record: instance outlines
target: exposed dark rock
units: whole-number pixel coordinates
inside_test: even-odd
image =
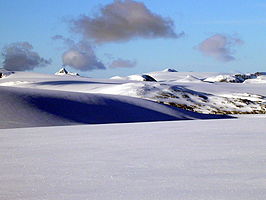
[[[146,81],[157,82],[153,77],[149,75],[144,74],[142,75],[141,75],[143,79],[143,81]]]

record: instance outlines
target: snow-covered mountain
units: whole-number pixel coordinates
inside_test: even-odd
[[[165,71],[148,73],[152,77],[159,81],[155,83],[137,82],[126,83],[93,90],[93,92],[111,94],[131,96],[143,98],[192,111],[203,113],[214,114],[266,114],[266,92],[262,89],[266,86],[262,84],[266,77],[263,73],[247,74],[239,74],[235,75],[231,74],[206,73],[184,72],[179,72],[171,73],[172,71]],[[129,80],[129,77],[120,77],[119,80]],[[260,83],[263,85],[251,84],[248,83]]]
[[[14,73],[14,72],[3,69],[5,68],[0,68],[0,78],[4,78],[9,76],[10,75]]]
[[[262,114],[266,113],[266,98],[265,83],[266,77],[265,73],[243,74],[242,75],[211,73],[185,72],[173,72],[164,71],[160,72],[153,72],[140,75],[133,75],[126,77],[114,77],[110,79],[96,79],[77,76],[61,76],[49,75],[26,72],[16,72],[3,79],[0,79],[0,86],[7,86],[29,88],[74,92],[98,94],[119,95],[144,99],[176,107],[195,112],[207,114]],[[234,81],[236,77],[242,77],[246,81],[238,82]],[[66,74],[65,69],[59,73]]]
[[[58,72],[55,73],[55,75],[66,75],[79,76],[79,74],[77,73],[67,71],[65,68],[61,68]]]
[[[167,68],[162,71],[164,72],[179,72],[177,70],[169,68]]]

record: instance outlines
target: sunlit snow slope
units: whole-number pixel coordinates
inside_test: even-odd
[[[196,119],[222,118],[222,116],[206,115],[195,113],[180,109],[160,104],[150,101],[131,97],[97,94],[88,94],[84,93],[60,91],[36,89],[9,87],[0,87],[0,92],[1,96],[0,101],[1,108],[0,117],[0,128],[36,127],[41,126],[54,126],[76,124],[93,124],[116,123],[136,122],[159,121],[173,120]]]
[[[1,99],[1,103],[6,111],[0,114],[2,120],[0,126],[4,128],[13,127],[26,127],[31,125],[36,126],[61,125],[83,123],[105,123],[128,122],[169,120],[207,118],[203,115],[196,114],[193,112],[208,114],[266,114],[266,92],[265,73],[243,74],[234,75],[232,74],[208,73],[186,72],[177,72],[174,70],[165,70],[160,72],[155,72],[139,75],[134,75],[126,77],[114,77],[110,79],[95,79],[73,75],[76,73],[65,73],[58,75],[51,75],[28,72],[13,72],[3,71],[3,76],[0,80],[0,85],[2,92]],[[32,115],[30,124],[26,115]],[[18,111],[23,114],[16,113],[11,114],[11,111]],[[13,106],[6,107],[11,103],[9,102],[13,102]],[[211,115],[206,117],[211,118],[216,117]],[[32,114],[25,114],[30,110]],[[163,106],[163,104],[171,106]],[[187,112],[183,110],[192,111]]]

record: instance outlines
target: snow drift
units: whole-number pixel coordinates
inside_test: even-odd
[[[35,89],[31,89],[8,87],[0,87],[1,98],[0,101],[1,106],[0,119],[0,128],[34,127],[39,126],[54,126],[76,124],[94,124],[115,123],[138,122],[175,120],[196,119],[223,118],[222,116],[209,115],[205,115],[174,108],[138,98],[99,94],[92,94],[69,92]]]

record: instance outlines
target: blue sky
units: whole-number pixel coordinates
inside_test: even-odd
[[[171,18],[175,23],[174,29],[176,33],[185,32],[185,36],[180,38],[157,38],[149,39],[141,38],[126,40],[128,41],[106,43],[93,45],[96,56],[100,61],[106,65],[111,62],[110,57],[113,59],[120,59],[133,60],[137,62],[136,66],[131,68],[108,68],[104,70],[82,71],[81,74],[93,77],[110,77],[116,75],[126,75],[161,70],[165,68],[174,68],[180,71],[209,71],[232,72],[242,72],[265,71],[266,51],[265,39],[266,35],[266,2],[261,0],[236,0],[232,1],[226,0],[179,0],[175,1],[169,0],[160,1],[150,0],[137,1],[142,2],[151,12],[159,15],[165,18]],[[34,68],[35,72],[53,73],[61,67],[62,63],[62,53],[66,50],[61,41],[57,41],[50,39],[55,35],[60,35],[73,40],[78,41],[82,39],[81,35],[69,31],[69,24],[66,22],[71,19],[76,19],[83,14],[90,16],[98,12],[100,7],[113,3],[113,1],[107,0],[98,1],[80,0],[62,0],[58,1],[50,0],[43,1],[39,0],[0,0],[0,32],[1,36],[0,45],[1,50],[6,45],[11,43],[25,41],[31,44],[36,52],[42,57],[52,59],[52,63],[45,67]],[[241,39],[242,45],[232,47],[233,55],[235,59],[229,62],[224,62],[213,57],[205,55],[196,48],[201,42],[216,34],[228,35]],[[73,71],[79,70],[67,68]]]

